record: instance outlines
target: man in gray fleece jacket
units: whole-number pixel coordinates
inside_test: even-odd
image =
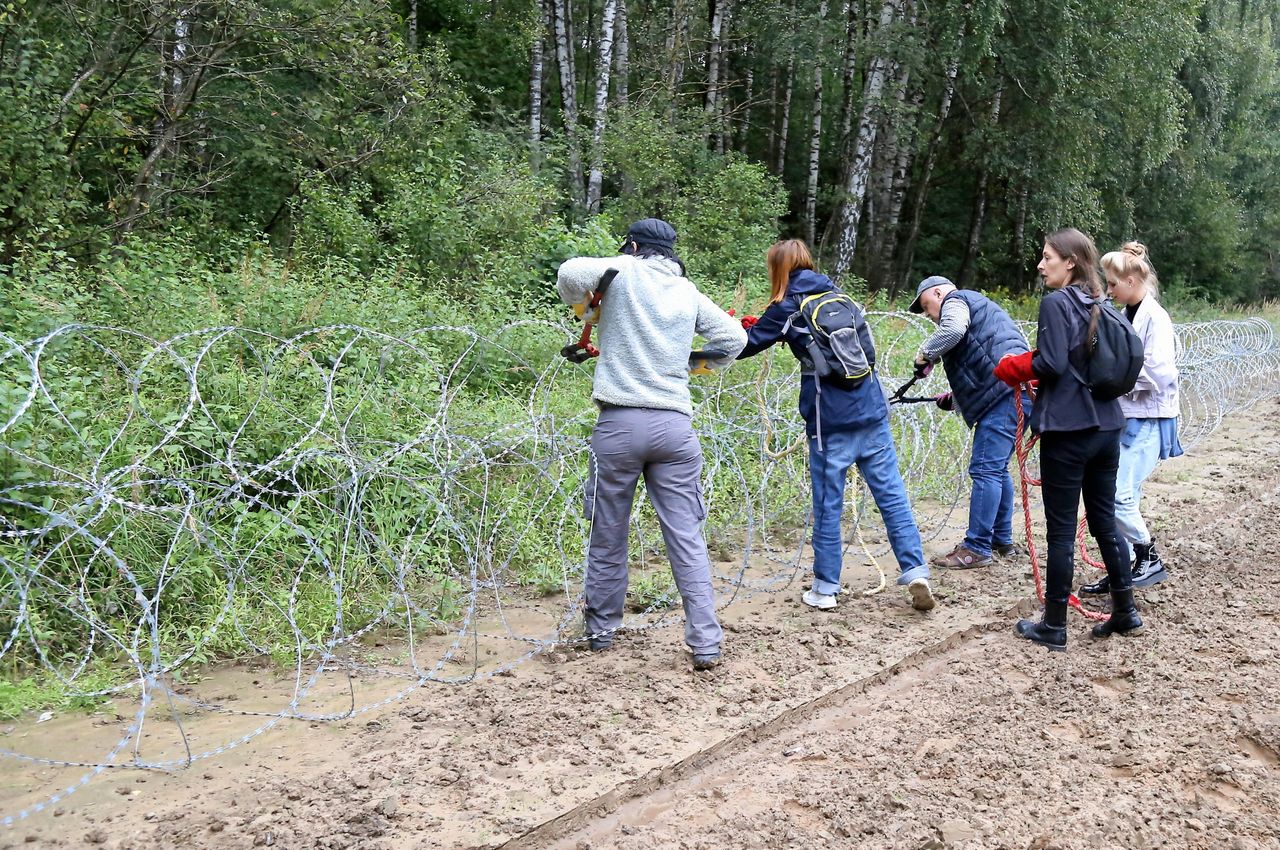
[[[572,306],[589,300],[602,276],[611,268],[617,272],[602,299],[598,323],[600,356],[594,373],[593,397],[601,411],[591,439],[591,466],[585,494],[585,513],[591,524],[585,583],[585,624],[591,650],[608,649],[622,621],[628,576],[628,531],[636,484],[642,475],[659,521],[686,618],[685,636],[696,669],[707,669],[719,663],[722,632],[716,616],[709,559],[702,531],[706,513],[701,484],[702,451],[691,424],[692,408],[688,386],[691,349],[695,334],[704,338],[704,349],[724,355],[706,363],[714,368],[727,368],[747,342],[739,322],[720,309],[685,277],[683,264],[674,255],[675,230],[659,219],[645,219],[631,226],[621,255],[608,258],[574,258],[560,266],[557,284],[561,299]]]

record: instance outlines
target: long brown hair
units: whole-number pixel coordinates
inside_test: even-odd
[[[1090,237],[1075,228],[1064,228],[1048,235],[1045,240],[1063,259],[1074,261],[1071,280],[1068,285],[1078,286],[1095,298],[1101,297],[1103,292],[1098,273],[1099,256],[1096,246]]]
[[[776,243],[767,251],[767,267],[771,285],[771,293],[770,304],[779,303],[785,296],[791,273],[798,269],[812,270],[814,266],[810,250],[804,241],[799,239],[786,239]]]

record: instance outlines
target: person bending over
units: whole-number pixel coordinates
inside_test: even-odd
[[[724,354],[706,364],[714,368],[726,368],[747,342],[741,324],[703,295],[685,275],[685,267],[673,251],[677,232],[661,219],[645,219],[632,224],[619,257],[570,259],[559,267],[557,286],[561,299],[572,306],[589,300],[608,270],[617,271],[600,301],[598,323],[600,356],[593,377],[593,398],[600,410],[591,438],[590,470],[585,489],[585,514],[590,523],[585,585],[585,627],[591,650],[608,650],[622,621],[628,581],[629,522],[638,480],[643,477],[658,519],[685,614],[685,636],[696,670],[713,668],[721,658],[722,630],[716,615],[710,563],[702,529],[706,514],[701,481],[703,454],[692,424],[692,407],[688,383],[691,346],[696,334],[704,338],[704,349]]]

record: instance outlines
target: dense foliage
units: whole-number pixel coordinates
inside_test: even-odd
[[[806,236],[819,246],[823,266],[886,303],[928,273],[1027,299],[1040,236],[1064,224],[1091,230],[1104,250],[1132,237],[1146,242],[1170,294],[1221,303],[1280,295],[1280,3],[1275,0],[949,0],[703,0],[0,0],[0,333],[21,341],[74,321],[130,328],[157,337],[222,323],[284,334],[327,323],[352,323],[396,334],[435,323],[498,329],[517,317],[562,315],[551,289],[555,266],[569,255],[612,252],[628,220],[658,214],[674,222],[691,276],[723,304],[763,302],[763,251],[780,233]],[[89,349],[69,362],[80,410],[105,412],[127,396]],[[70,448],[33,418],[4,436],[8,448],[74,467]],[[464,403],[500,422],[503,387],[476,382]],[[0,488],[19,486],[30,472],[4,452]],[[252,379],[232,351],[221,364],[232,388]],[[288,433],[264,425],[257,450],[268,458]],[[0,373],[0,405],[19,391],[10,373]],[[391,427],[371,413],[367,428]]]

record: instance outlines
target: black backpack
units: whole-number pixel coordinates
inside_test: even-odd
[[[1110,401],[1125,395],[1133,390],[1144,362],[1144,346],[1129,321],[1110,305],[1093,304],[1086,335],[1084,374],[1076,373],[1076,377],[1086,384],[1095,400]]]
[[[805,345],[814,374],[817,378],[849,388],[859,385],[871,372],[874,365],[862,343],[861,335],[868,332],[862,308],[853,299],[838,288],[805,297],[788,324],[806,334]]]

